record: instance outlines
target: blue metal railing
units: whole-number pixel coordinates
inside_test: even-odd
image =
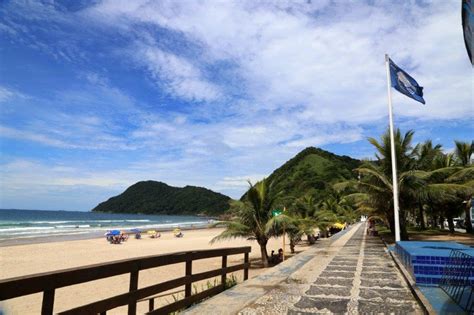
[[[468,254],[460,250],[452,250],[447,263],[444,268],[443,274],[439,286],[462,308],[470,314],[474,314],[474,256]]]

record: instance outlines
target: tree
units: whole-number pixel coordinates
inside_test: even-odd
[[[471,164],[471,157],[474,152],[474,141],[471,142],[471,143],[459,141],[455,141],[455,154],[461,166],[465,167]]]
[[[416,158],[416,169],[421,170],[432,170],[436,169],[434,163],[435,159],[439,157],[442,153],[442,146],[439,144],[433,146],[432,140],[427,140],[423,143],[415,146],[414,151]]]
[[[388,130],[382,136],[380,142],[373,138],[369,138],[369,141],[377,150],[376,156],[377,160],[374,164],[369,162],[355,170],[363,176],[361,180],[358,184],[362,192],[367,193],[368,197],[360,200],[364,207],[374,210],[375,214],[384,216],[393,234],[395,229],[393,210],[393,202],[392,169],[390,139],[390,134]],[[411,146],[411,142],[414,134],[411,130],[402,135],[398,128],[394,135],[395,155],[398,171],[399,201],[400,207],[399,211],[401,240],[408,240],[408,235],[406,227],[406,209],[412,208],[418,198],[417,193],[423,183],[410,172],[416,167],[416,162],[415,158],[417,153]]]
[[[317,227],[317,221],[316,223],[315,213],[317,209],[316,200],[312,195],[307,194],[302,197],[295,200],[289,207],[288,215],[297,220],[296,226],[298,227],[298,231],[295,235],[295,241],[304,234],[307,236],[308,243],[314,244],[316,240],[314,233],[314,228]],[[291,244],[291,238],[290,241]]]
[[[221,222],[217,223],[226,227],[222,233],[211,240],[211,243],[224,239],[239,238],[254,238],[259,244],[261,252],[261,259],[264,267],[268,267],[268,254],[266,248],[269,238],[273,236],[273,230],[268,228],[270,219],[272,218],[272,212],[277,194],[272,192],[272,184],[267,184],[265,179],[253,185],[249,182],[250,187],[243,201],[236,201],[232,203],[231,208],[236,214],[235,220]]]
[[[416,157],[416,163],[415,167],[419,170],[423,170],[427,171],[436,169],[435,161],[441,159],[442,154],[442,146],[439,144],[433,146],[432,140],[426,140],[425,142],[417,145],[414,150]],[[426,229],[424,209],[424,203],[421,197],[418,200],[418,219],[421,229],[424,230]],[[419,197],[423,196],[419,193]],[[438,164],[443,164],[443,162]]]
[[[425,202],[429,204],[432,208],[436,208],[440,210],[447,219],[450,232],[454,234],[454,225],[453,218],[457,216],[467,208],[465,204],[471,197],[474,191],[474,166],[464,168],[459,166],[457,167],[447,167],[428,172],[424,171],[418,171],[414,174],[426,182],[424,189],[425,195]],[[472,233],[472,226],[470,220],[470,213],[468,213],[466,218],[467,224],[466,229],[468,233]]]
[[[281,214],[277,216],[272,217],[266,226],[266,234],[274,236],[282,236],[284,237],[286,233],[290,241],[290,247],[291,253],[295,253],[295,247],[297,243],[301,238],[306,231],[304,224],[304,220],[296,216],[287,213],[285,214]]]

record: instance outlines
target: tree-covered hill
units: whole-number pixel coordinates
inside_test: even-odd
[[[181,188],[173,187],[161,182],[153,181],[141,181],[129,187],[121,194],[111,198],[95,207],[92,211],[98,212],[121,213],[163,214],[215,215],[223,214],[229,207],[229,197],[202,187],[188,186]]]
[[[266,180],[268,183],[272,183],[272,192],[278,194],[277,200],[297,198],[310,194],[314,196],[318,201],[327,196],[333,183],[357,177],[353,170],[362,164],[359,160],[353,159],[347,156],[340,156],[318,148],[308,147],[273,172]]]

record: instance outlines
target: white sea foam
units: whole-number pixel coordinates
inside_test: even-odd
[[[0,233],[5,232],[26,231],[24,230],[52,230],[55,228],[53,227],[14,227],[10,228],[4,228],[0,229]]]
[[[31,222],[27,222],[25,223],[32,224],[61,224],[73,222],[77,222],[75,221],[29,221]]]
[[[39,235],[28,233],[27,235],[25,234],[18,234],[13,237],[5,237],[1,235],[0,236],[0,240],[15,239],[25,239],[43,237],[60,236],[79,235],[88,234],[91,232],[87,231],[76,231],[74,232],[53,234],[47,234]]]

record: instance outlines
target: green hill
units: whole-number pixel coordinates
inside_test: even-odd
[[[308,194],[313,195],[318,201],[328,195],[329,191],[334,183],[357,177],[352,170],[358,167],[362,163],[358,160],[345,156],[340,156],[318,148],[308,147],[277,169],[265,180],[273,184],[272,193],[279,193],[279,200],[293,197],[298,198]]]
[[[173,187],[161,182],[153,181],[141,181],[127,188],[123,193],[97,205],[92,211],[97,212],[122,213],[161,214],[177,214],[200,215],[218,215],[224,213],[229,207],[230,198],[222,194],[214,192],[206,188],[191,186],[186,186],[182,188]]]

